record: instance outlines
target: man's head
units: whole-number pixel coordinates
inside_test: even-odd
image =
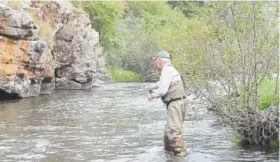
[[[163,50],[159,50],[157,54],[153,59],[155,60],[156,67],[159,69],[162,69],[164,65],[166,62],[170,62],[170,56],[167,51]]]

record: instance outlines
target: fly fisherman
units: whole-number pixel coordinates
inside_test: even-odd
[[[147,97],[148,100],[151,100],[155,98],[161,98],[164,103],[165,103],[167,111],[166,118],[166,123],[164,133],[164,149],[173,152],[171,153],[178,156],[182,156],[186,155],[186,151],[182,137],[183,135],[183,123],[185,115],[185,93],[183,83],[181,76],[177,70],[172,66],[169,54],[165,50],[160,50],[154,58],[155,62],[157,68],[161,70],[161,74],[160,79],[157,83],[150,88]]]

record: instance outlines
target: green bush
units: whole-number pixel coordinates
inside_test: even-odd
[[[89,14],[90,18],[93,28],[99,32],[100,33],[100,37],[101,45],[105,47],[105,49],[109,47],[113,46],[119,42],[117,41],[119,40],[115,39],[117,35],[116,26],[117,22],[123,17],[123,12],[124,4],[126,3],[119,2],[115,2],[89,1],[85,1],[78,4],[77,3],[73,6],[81,6],[85,12]]]
[[[140,75],[130,71],[114,68],[110,68],[109,71],[110,75],[111,75],[113,80],[116,82],[142,82],[143,80],[143,79]]]

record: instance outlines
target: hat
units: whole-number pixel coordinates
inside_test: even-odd
[[[167,51],[163,50],[159,50],[156,56],[152,58],[154,59],[154,60],[158,58],[161,58],[170,59],[170,57]]]

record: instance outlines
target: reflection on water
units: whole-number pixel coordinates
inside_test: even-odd
[[[58,91],[52,95],[42,96],[35,98],[0,102],[0,161],[90,161],[105,162],[109,161],[124,162],[130,161],[141,162],[185,161],[196,162],[237,161],[278,161],[279,155],[276,151],[268,153],[256,150],[252,151],[239,148],[232,148],[230,141],[230,135],[216,122],[215,117],[206,111],[200,101],[195,101],[189,102],[189,107],[184,126],[184,138],[188,152],[188,156],[182,159],[175,158],[164,152],[162,139],[165,120],[165,110],[163,105],[160,100],[149,102],[145,100],[146,90],[150,83],[132,83],[130,84],[111,84],[89,91]],[[195,105],[195,111],[191,110],[191,104]]]

